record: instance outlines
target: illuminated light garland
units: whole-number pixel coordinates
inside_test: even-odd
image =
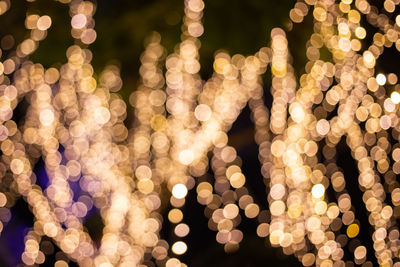
[[[156,263],[163,266],[187,266],[176,258],[191,248],[180,239],[190,232],[182,210],[188,190],[196,190],[198,202],[204,205],[209,228],[217,232],[216,239],[229,252],[237,249],[244,235],[238,228],[242,215],[258,220],[257,235],[268,239],[273,246],[281,246],[285,254],[294,254],[304,266],[344,266],[344,249],[349,239],[358,238],[361,226],[355,216],[353,201],[346,189],[347,180],[336,163],[336,147],[344,135],[358,167],[358,180],[370,224],[374,230],[372,237],[377,262],[383,266],[399,266],[399,231],[395,220],[400,216],[400,188],[395,178],[400,172],[400,147],[388,141],[390,133],[395,140],[400,136],[398,113],[400,99],[398,77],[394,74],[375,73],[375,64],[386,48],[393,46],[400,50],[400,15],[393,16],[399,0],[385,0],[383,7],[386,13],[379,13],[379,9],[364,0],[343,0],[337,3],[330,0],[312,0],[298,1],[288,14],[293,23],[301,23],[310,12],[314,19],[314,31],[307,43],[305,72],[296,82],[284,30],[276,28],[271,31],[271,47],[263,47],[254,56],[230,55],[224,52],[216,53],[212,78],[204,82],[199,75],[199,38],[204,32],[202,21],[204,5],[203,0],[186,0],[182,39],[175,53],[168,55],[160,43],[161,36],[156,33],[150,36],[141,58],[141,83],[128,100],[134,108],[135,121],[128,129],[123,122],[126,117],[126,105],[117,93],[123,84],[117,66],[107,66],[96,81],[91,63],[93,54],[86,46],[94,42],[97,34],[93,27],[94,4],[87,1],[62,1],[70,4],[71,34],[83,46],[73,45],[66,52],[68,62],[60,67],[47,69],[30,61],[28,56],[34,52],[52,24],[51,16],[33,14],[26,16],[25,25],[31,32],[30,37],[19,44],[12,56],[0,62],[0,103],[1,179],[0,208],[9,209],[15,201],[17,194],[22,195],[32,209],[35,219],[34,226],[25,238],[25,249],[20,258],[27,266],[45,262],[45,253],[39,249],[43,236],[48,236],[73,260],[83,266],[129,266],[146,265],[145,254],[150,254]],[[259,209],[246,187],[246,178],[241,169],[241,160],[234,147],[228,146],[227,132],[248,102],[255,125],[255,140],[259,147],[261,171],[268,194],[269,211]],[[105,224],[100,246],[96,247],[83,226],[82,220],[93,205],[98,208]],[[168,217],[178,241],[172,244],[160,239],[159,232],[163,224],[161,204],[168,200],[163,192],[165,185],[170,192]],[[261,78],[269,64],[271,68],[273,101],[271,111],[264,105]],[[36,176],[32,169],[41,157],[50,182],[45,190],[36,184]],[[29,104],[24,122],[18,125],[11,119],[15,108],[24,97]],[[362,41],[368,33],[360,23],[362,17],[379,30],[372,38],[373,42],[367,49],[362,49]],[[361,244],[351,250],[354,264],[367,264],[367,248]],[[209,162],[215,178],[213,183],[195,181],[207,173]],[[0,219],[0,234],[11,215],[8,209]],[[331,61],[320,60],[320,54],[323,47],[333,56]],[[0,16],[10,8],[9,1],[0,1]],[[329,199],[325,193],[331,186],[338,199]],[[80,191],[74,193],[69,183],[79,183]],[[58,260],[55,266],[67,266],[65,260]],[[386,194],[390,195],[392,205],[385,202]],[[337,116],[327,116],[336,109]],[[210,162],[206,154],[211,151],[212,155]],[[4,42],[12,42],[9,35]]]

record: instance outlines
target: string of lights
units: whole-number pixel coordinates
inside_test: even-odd
[[[242,215],[257,222],[256,234],[288,255],[293,255],[305,266],[344,266],[350,261],[363,266],[372,266],[375,261],[381,266],[399,266],[400,235],[397,220],[400,216],[400,185],[395,177],[400,173],[399,118],[400,89],[396,73],[377,73],[376,64],[386,49],[393,47],[400,51],[400,15],[397,15],[399,0],[385,0],[382,9],[365,0],[299,0],[289,12],[290,28],[311,16],[313,31],[306,44],[304,72],[297,78],[285,30],[276,27],[270,32],[271,43],[249,56],[219,51],[215,54],[212,77],[204,81],[200,75],[199,51],[204,30],[202,21],[205,4],[202,0],[185,0],[181,39],[174,52],[170,53],[161,45],[161,34],[152,33],[146,41],[145,49],[140,58],[140,83],[129,97],[134,119],[130,126],[126,122],[128,107],[118,92],[123,87],[119,67],[108,64],[98,76],[91,63],[94,56],[89,47],[98,38],[93,17],[96,7],[93,2],[80,0],[58,0],[69,6],[70,34],[76,43],[66,50],[66,62],[58,67],[46,68],[30,59],[52,26],[52,19],[49,15],[27,14],[24,26],[31,36],[18,44],[14,50],[3,53],[13,40],[12,34],[3,38],[0,53],[0,209],[0,235],[10,220],[10,210],[20,197],[27,202],[34,216],[33,226],[26,235],[21,260],[26,265],[43,264],[48,254],[46,247],[51,246],[43,237],[48,237],[72,260],[83,266],[186,266],[179,257],[192,248],[184,240],[191,230],[185,219],[184,205],[190,190],[195,191],[198,202],[203,206],[209,229],[216,232],[216,239],[228,253],[238,249],[244,234],[240,229]],[[230,145],[228,132],[246,105],[250,107],[265,193],[266,210],[252,197],[238,152]],[[358,177],[347,177],[338,165],[338,147],[343,137],[357,165]],[[99,245],[94,241],[82,222],[94,206],[99,210],[104,225]],[[347,188],[349,183],[356,183],[361,193],[370,226],[362,225],[357,217],[355,201]],[[372,252],[360,241],[356,242],[361,228],[372,228]],[[175,239],[169,243],[159,235],[166,217],[172,226]],[[263,78],[270,71],[272,106],[266,105]],[[22,119],[15,119],[14,112],[23,101],[28,107]],[[10,0],[0,0],[0,16],[12,7]],[[68,259],[58,259],[55,267],[68,266]],[[40,186],[40,175],[48,176],[48,186]],[[38,174],[34,167],[43,162],[45,174]],[[369,259],[367,253],[374,255],[376,259]],[[203,179],[212,173],[212,180]]]

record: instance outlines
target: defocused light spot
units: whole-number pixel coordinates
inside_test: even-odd
[[[187,244],[182,241],[178,241],[173,244],[171,250],[172,248],[173,253],[178,254],[176,255],[181,255],[185,253],[187,249]]]
[[[352,238],[356,237],[359,233],[359,226],[356,224],[352,224],[348,226],[346,232],[348,237]]]
[[[182,164],[187,165],[191,164],[192,163],[194,159],[194,155],[192,151],[190,150],[184,150],[180,152],[179,156],[179,160]]]
[[[72,27],[76,28],[77,29],[81,29],[86,25],[87,21],[87,19],[85,15],[83,14],[77,14],[72,17],[71,22]]]
[[[386,83],[386,76],[383,74],[379,74],[376,76],[376,80],[378,84],[382,86],[383,85]]]
[[[183,198],[187,195],[188,191],[186,186],[182,184],[177,184],[173,187],[172,192],[173,196],[178,199],[182,199]]]
[[[50,17],[46,15],[41,17],[40,17],[37,22],[37,28],[40,30],[48,30],[46,29],[50,28],[52,22]]]
[[[321,184],[317,184],[313,186],[312,191],[312,196],[315,198],[322,198],[325,192],[325,189],[323,185]]]

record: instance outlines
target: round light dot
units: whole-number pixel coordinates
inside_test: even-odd
[[[44,126],[48,126],[52,124],[53,123],[55,118],[54,117],[54,112],[51,110],[47,109],[40,111],[40,121]]]
[[[329,134],[328,133],[330,129],[330,125],[328,121],[324,119],[322,119],[318,121],[316,125],[316,129],[318,133],[318,134],[323,135]]]
[[[177,209],[172,209],[168,214],[168,219],[173,223],[179,223],[183,218],[183,214],[181,210]]]
[[[359,226],[356,224],[352,224],[348,226],[346,232],[348,237],[352,238],[356,237],[359,233]]]
[[[16,174],[21,174],[24,170],[24,163],[19,159],[13,159],[10,164],[11,171]]]
[[[261,223],[257,228],[257,235],[260,237],[264,237],[268,236],[269,232],[269,224],[265,223]]]
[[[182,241],[177,241],[179,242],[175,242],[172,246],[172,248],[171,248],[174,254],[180,255],[184,254],[187,250],[187,244]]]
[[[41,17],[40,17],[37,22],[37,27],[38,29],[43,31],[48,29],[49,28],[50,28],[52,22],[50,17],[46,15]]]
[[[195,117],[200,121],[208,121],[210,118],[212,114],[212,112],[209,106],[204,104],[199,104],[195,109]]]
[[[57,227],[52,223],[47,223],[43,226],[43,230],[46,235],[50,237],[55,237],[57,235],[58,231]]]
[[[87,21],[87,19],[85,15],[83,14],[76,14],[78,15],[74,15],[71,20],[71,26],[74,28],[78,29],[82,29],[86,25]]]
[[[391,98],[392,102],[395,104],[399,104],[400,102],[400,94],[398,92],[394,91],[393,93],[392,91]]]
[[[174,232],[177,236],[182,237],[187,236],[189,233],[190,229],[188,225],[183,223],[178,224],[175,228],[174,231]]]
[[[0,125],[0,141],[3,141],[7,139],[9,133],[8,128],[3,125]]]
[[[0,207],[4,207],[6,205],[7,201],[6,195],[0,192]]]
[[[233,219],[238,215],[239,209],[237,205],[231,203],[231,204],[226,205],[223,210],[223,214],[225,218],[232,219]]]
[[[379,85],[384,85],[386,82],[386,76],[383,74],[379,74],[376,76],[376,80]]]
[[[312,191],[312,196],[315,198],[322,198],[324,196],[325,190],[324,186],[321,184],[317,184],[313,186]]]
[[[367,250],[365,246],[359,246],[355,249],[354,253],[354,257],[357,259],[361,259],[365,257],[366,257]]]
[[[188,165],[192,163],[194,159],[194,155],[192,151],[190,150],[184,150],[179,153],[179,161],[184,165]]]
[[[111,116],[109,110],[107,108],[103,107],[99,107],[95,109],[94,114],[94,118],[96,122],[100,124],[104,124],[108,122],[109,121]]]
[[[68,263],[62,260],[59,260],[55,262],[54,267],[68,267]]]
[[[182,199],[187,195],[188,191],[187,187],[185,185],[181,184],[177,184],[173,187],[172,192],[173,196],[178,199]]]

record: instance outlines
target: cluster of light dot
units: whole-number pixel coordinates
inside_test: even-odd
[[[0,54],[0,148],[2,152],[0,167],[0,233],[11,217],[10,209],[21,195],[29,205],[35,217],[34,225],[25,238],[25,249],[20,258],[26,265],[41,264],[54,250],[52,243],[42,238],[48,236],[68,257],[58,254],[55,266],[64,267],[72,260],[83,266],[135,266],[139,265],[186,266],[178,258],[190,248],[183,240],[190,232],[182,208],[189,190],[196,190],[198,202],[203,205],[209,228],[217,232],[216,239],[229,252],[237,250],[244,236],[239,227],[243,216],[258,221],[257,235],[268,239],[273,246],[280,246],[285,254],[294,254],[304,266],[344,266],[351,261],[364,266],[373,266],[367,258],[367,248],[357,238],[361,230],[367,233],[372,226],[373,253],[381,266],[398,266],[400,235],[396,221],[400,216],[400,185],[395,179],[400,172],[399,119],[400,89],[397,75],[393,73],[375,73],[375,66],[385,49],[394,46],[400,51],[400,16],[395,14],[399,0],[384,0],[382,10],[364,0],[310,0],[298,1],[289,12],[290,24],[301,23],[308,14],[312,14],[313,32],[306,45],[307,62],[304,73],[297,79],[292,64],[285,31],[276,27],[271,32],[271,45],[250,56],[230,55],[225,51],[216,52],[211,79],[204,81],[199,74],[199,38],[204,32],[202,21],[204,2],[200,0],[185,0],[181,41],[172,54],[168,54],[160,42],[161,36],[154,32],[146,41],[146,48],[141,57],[141,83],[128,99],[135,117],[132,125],[126,126],[127,106],[117,93],[122,85],[118,67],[109,65],[96,77],[91,64],[92,54],[88,47],[97,37],[93,15],[96,7],[92,2],[79,0],[59,0],[70,7],[71,35],[76,42],[66,50],[67,63],[46,69],[41,64],[30,61],[29,57],[46,37],[52,24],[52,18],[45,14],[28,14],[24,23],[31,36],[17,45],[12,35],[2,36]],[[246,178],[241,169],[242,162],[234,147],[228,145],[227,132],[248,103],[255,126],[255,140],[258,145],[261,170],[267,194],[268,210],[255,202],[246,186]],[[358,166],[359,177],[346,177],[337,164],[336,148],[343,136]],[[83,225],[83,220],[94,206],[99,209],[105,225],[99,247],[94,243]],[[345,188],[348,182],[358,183],[370,226],[360,224],[355,215],[354,201]],[[270,111],[264,104],[262,77],[269,65],[272,76],[271,94],[273,99]],[[171,244],[161,239],[159,234],[165,210],[175,233]],[[39,187],[33,167],[42,159],[49,181],[46,188]],[[29,104],[25,117],[17,123],[12,119],[15,108],[22,99]],[[363,40],[370,34],[362,24],[362,19],[377,29],[370,44]],[[0,0],[0,16],[10,8],[10,0]],[[326,190],[331,190],[336,199],[326,197]],[[328,52],[330,60],[323,60],[320,54]],[[344,259],[345,250],[352,255]]]

